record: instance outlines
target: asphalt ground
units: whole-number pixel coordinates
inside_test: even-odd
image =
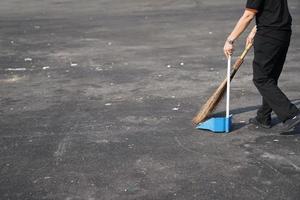
[[[1,0],[0,5],[0,200],[25,200],[57,199],[70,200],[220,200],[231,199],[256,200],[260,199],[281,200],[300,200],[300,139],[297,128],[291,135],[281,135],[272,130],[268,133],[249,128],[248,119],[253,116],[260,104],[261,98],[252,82],[252,51],[232,82],[231,107],[233,116],[234,130],[229,134],[216,134],[196,129],[191,123],[192,118],[225,76],[227,63],[222,52],[223,42],[244,10],[245,0],[150,0],[25,0]],[[294,20],[292,41],[286,64],[280,82],[280,87],[296,105],[300,105],[299,85],[300,41],[300,4],[298,0],[288,0]],[[244,47],[245,34],[237,43],[234,59],[241,53]],[[215,113],[224,113],[225,104],[223,100]],[[274,114],[274,127],[278,122]]]

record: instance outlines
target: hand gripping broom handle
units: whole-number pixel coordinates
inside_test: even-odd
[[[192,120],[194,124],[197,124],[204,121],[211,113],[216,107],[222,98],[223,94],[224,94],[227,83],[227,76],[226,78],[220,85],[212,95],[202,107],[201,109],[196,116]],[[252,46],[252,44],[248,44],[241,56],[238,58],[233,67],[233,71],[232,71],[230,76],[230,80],[232,80],[236,73],[237,72],[244,61],[244,59],[247,54],[251,48]]]

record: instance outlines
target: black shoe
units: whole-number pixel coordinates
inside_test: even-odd
[[[256,116],[255,118],[251,118],[249,119],[249,123],[254,125],[258,128],[269,129],[272,127],[271,124],[265,123],[260,122],[257,118]]]
[[[296,126],[300,124],[300,114],[299,114],[294,117],[290,119],[289,119],[282,124],[280,132],[282,133],[291,132],[295,129]]]

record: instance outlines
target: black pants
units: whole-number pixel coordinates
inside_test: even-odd
[[[283,122],[297,115],[299,112],[298,108],[293,104],[290,101],[278,86],[278,80],[282,71],[284,65],[290,42],[290,38],[291,34],[287,32],[287,34],[283,35],[282,41],[277,40],[264,36],[257,34],[254,41],[254,50],[253,73],[253,81],[255,85],[259,91],[262,97],[262,106],[258,109],[257,114],[257,119],[263,123],[270,123],[271,119],[271,112],[274,111],[278,117]]]

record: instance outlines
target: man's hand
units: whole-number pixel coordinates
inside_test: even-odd
[[[248,36],[246,40],[246,46],[251,45],[249,44],[253,44],[255,35],[256,35],[256,25],[252,30]]]
[[[226,41],[224,47],[224,53],[228,59],[233,53],[234,51],[234,48],[233,41],[227,40]]]

